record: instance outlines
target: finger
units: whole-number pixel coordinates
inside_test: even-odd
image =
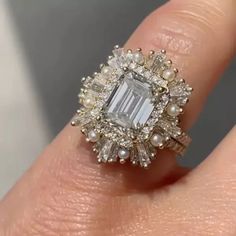
[[[125,211],[125,207],[129,209],[129,214],[123,214],[121,222],[122,227],[117,230],[121,235],[125,232],[125,235],[167,235],[176,236],[180,235],[219,236],[235,236],[236,228],[236,163],[235,159],[236,155],[236,125],[232,130],[205,161],[188,175],[183,178],[174,185],[158,190],[158,194],[153,194],[151,200],[149,195],[134,196],[132,200],[127,205],[123,204],[119,205],[121,212]],[[116,212],[112,214],[114,218],[118,218],[120,214]],[[110,210],[108,209],[104,212],[108,213]],[[133,216],[131,220],[129,216]]]
[[[185,123],[185,127],[189,128],[196,118],[210,91],[227,65],[229,60],[235,54],[235,48],[236,20],[234,13],[236,6],[236,2],[228,0],[226,1],[215,0],[205,1],[172,0],[169,4],[152,13],[137,29],[126,44],[127,48],[131,48],[142,47],[146,52],[151,49],[165,49],[170,57],[180,71],[180,73],[195,90],[191,99],[191,104],[187,107]]]
[[[152,219],[146,227],[152,229],[150,235],[158,235],[164,232],[164,235],[179,235],[179,231],[183,235],[204,235],[231,236],[235,235],[236,229],[236,170],[236,125],[231,131],[202,164],[195,169],[191,173],[169,189],[168,192],[173,194],[165,194],[166,190],[153,201],[148,207],[149,218]],[[134,208],[139,206],[132,206]]]
[[[14,217],[18,219],[18,223],[22,228],[26,228],[25,222],[32,222],[31,218],[38,220],[34,227],[39,227],[38,222],[45,223],[41,228],[60,229],[64,226],[59,224],[60,220],[66,216],[69,221],[67,227],[73,227],[72,221],[78,223],[77,227],[81,227],[80,222],[91,222],[98,216],[98,212],[107,207],[105,203],[109,202],[112,196],[128,193],[132,191],[139,192],[152,187],[157,181],[161,179],[172,169],[175,164],[172,157],[165,155],[157,160],[158,166],[147,171],[137,169],[131,170],[128,166],[121,169],[108,167],[104,168],[95,164],[91,160],[93,155],[84,144],[77,146],[81,138],[77,130],[67,126],[42,155],[32,168],[24,177],[2,204],[0,212],[8,212],[10,217],[5,216],[3,226],[7,228]],[[166,48],[170,53],[180,68],[181,72],[195,89],[194,95],[187,112],[188,127],[193,121],[204,100],[209,89],[215,82],[220,72],[231,57],[235,42],[235,32],[234,18],[231,14],[233,7],[233,1],[200,1],[196,1],[172,1],[148,17],[127,43],[126,47],[141,47],[145,49],[153,49]],[[47,218],[54,219],[54,225],[45,222]],[[229,39],[225,46],[225,38]],[[218,53],[215,52],[217,47]]]

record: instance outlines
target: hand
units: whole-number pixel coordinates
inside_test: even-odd
[[[190,171],[178,166],[174,154],[166,151],[161,153],[148,171],[128,166],[103,166],[95,164],[94,154],[90,152],[77,129],[73,128],[68,125],[45,150],[32,167],[19,181],[3,200],[0,205],[0,236],[32,236],[37,235],[54,236],[91,235],[95,236],[118,235],[133,235],[188,236],[199,235],[230,236],[236,235],[236,129],[235,127],[207,159],[195,169]],[[172,0],[146,18],[126,43],[125,48],[133,48],[142,47],[145,53],[149,50],[165,48],[173,60],[180,68],[180,72],[186,80],[195,90],[184,116],[184,129],[189,129],[193,124],[208,94],[234,54],[236,46],[236,2],[232,0]]]

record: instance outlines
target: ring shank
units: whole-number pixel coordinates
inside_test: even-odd
[[[175,138],[171,137],[171,138],[167,144],[166,143],[166,147],[173,151],[177,154],[183,156],[186,151],[186,150],[188,146],[191,142],[191,138],[185,133],[183,132],[182,134]]]

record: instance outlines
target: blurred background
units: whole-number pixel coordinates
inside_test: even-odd
[[[76,102],[80,84],[80,78],[97,70],[97,66],[106,58],[115,44],[122,45],[144,17],[166,1],[140,0],[130,1],[122,0],[11,0],[0,0],[0,78],[1,82],[0,105],[0,198],[4,195],[22,174],[32,163],[43,149],[71,118],[77,106]],[[181,161],[182,165],[194,166],[203,160],[206,156],[223,137],[235,123],[236,111],[235,107],[236,69],[236,61],[234,61],[215,90],[210,96],[198,122],[191,131],[193,142],[186,156]]]

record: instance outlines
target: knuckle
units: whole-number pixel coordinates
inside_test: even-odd
[[[183,57],[191,55],[192,50],[194,46],[194,42],[195,40],[193,38],[189,37],[184,33],[176,30],[176,28],[169,25],[170,26],[162,26],[161,30],[157,32],[157,33],[153,39],[151,39],[151,45],[155,48],[161,48],[166,49],[169,53],[174,55],[175,56],[179,56]]]
[[[192,29],[186,25],[183,21],[179,20],[176,16],[170,15],[165,14],[161,16],[159,21],[157,24],[157,17],[158,13],[154,12],[146,19],[144,23],[147,26],[152,25],[154,26],[152,31],[147,38],[148,41],[147,44],[154,49],[164,49],[172,56],[189,57],[198,43],[198,37],[194,34]]]
[[[171,54],[183,56],[188,56],[195,50],[200,47],[201,43],[206,43],[206,39],[213,38],[218,35],[222,30],[227,28],[229,19],[226,15],[226,9],[221,7],[222,4],[217,4],[218,1],[205,1],[202,0],[198,1],[181,1],[177,3],[172,3],[168,5],[173,5],[163,12],[159,10],[152,13],[146,20],[146,26],[152,25],[154,32],[150,38],[150,44],[156,48],[164,48],[170,52]]]

